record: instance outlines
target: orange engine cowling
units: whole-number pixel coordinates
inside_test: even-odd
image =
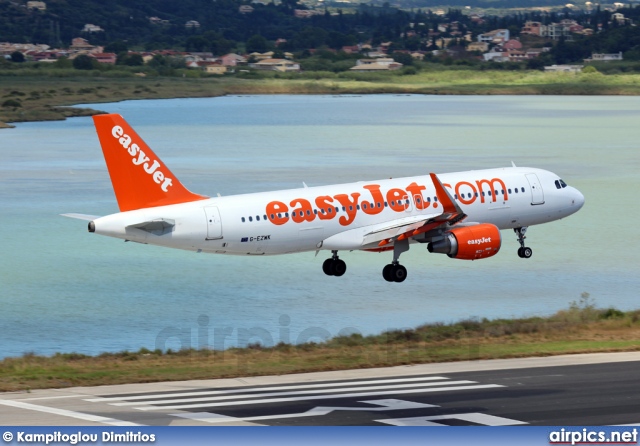
[[[486,223],[477,225],[452,229],[444,234],[444,239],[429,243],[428,248],[429,252],[446,254],[451,258],[470,260],[480,259],[490,257],[497,254],[501,246],[501,235],[499,229],[495,225]]]

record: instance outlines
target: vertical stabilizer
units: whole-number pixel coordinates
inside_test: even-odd
[[[121,212],[144,208],[189,202],[208,198],[208,197],[193,193],[186,189],[168,168],[135,132],[119,114],[104,114],[94,116],[93,118],[119,207]]]

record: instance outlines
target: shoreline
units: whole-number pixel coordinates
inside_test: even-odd
[[[624,312],[612,308],[599,310],[586,298],[572,303],[567,310],[562,310],[551,316],[515,319],[465,320],[450,324],[428,324],[409,330],[396,330],[368,336],[355,335],[335,337],[323,343],[288,344],[280,343],[274,346],[251,344],[243,348],[232,348],[221,351],[209,349],[170,351],[150,350],[143,348],[136,352],[123,351],[92,356],[75,353],[59,353],[48,357],[27,353],[20,357],[11,357],[0,360],[0,392],[27,391],[33,389],[175,381],[273,375],[435,363],[550,356],[573,354],[640,351],[640,310]]]
[[[104,112],[77,106],[84,104],[108,103],[140,99],[162,99],[218,97],[228,95],[287,94],[308,95],[331,94],[335,95],[356,94],[493,95],[609,95],[640,96],[640,74],[625,74],[603,75],[599,73],[583,74],[528,72],[450,70],[401,76],[390,73],[364,75],[352,72],[342,76],[331,73],[305,73],[295,76],[270,72],[255,78],[225,77],[221,78],[99,77],[90,76],[64,77],[25,76],[21,77],[0,76],[0,128],[13,128],[15,123],[60,120],[77,116],[90,116]]]

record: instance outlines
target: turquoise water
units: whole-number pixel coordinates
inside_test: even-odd
[[[124,102],[89,106],[122,114],[190,190],[210,195],[243,193],[335,183],[504,166],[512,163],[552,170],[585,194],[586,204],[578,214],[556,223],[529,228],[527,243],[535,251],[531,260],[518,259],[515,235],[504,231],[503,248],[496,257],[472,263],[429,254],[422,245],[401,256],[410,274],[402,285],[383,281],[381,271],[391,254],[341,253],[349,268],[343,278],[325,277],[320,267],[327,254],[312,253],[264,258],[243,258],[198,254],[130,243],[86,233],[86,222],[59,217],[66,211],[102,215],[118,211],[91,118],[75,118],[62,122],[26,123],[0,133],[0,252],[0,358],[30,352],[41,354],[76,351],[91,354],[137,348],[224,347],[260,342],[319,340],[343,332],[377,333],[386,329],[413,327],[425,322],[446,322],[472,317],[507,317],[551,314],[588,292],[598,305],[626,309],[639,308],[640,237],[634,226],[640,215],[635,199],[640,186],[638,140],[640,116],[640,98],[630,97],[372,96],[256,96]]]

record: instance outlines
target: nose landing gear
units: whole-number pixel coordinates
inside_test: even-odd
[[[335,276],[339,277],[345,274],[347,267],[345,262],[338,257],[337,250],[332,250],[332,258],[325,260],[322,267],[325,274],[331,276]]]
[[[526,238],[525,234],[527,230],[527,227],[521,227],[519,228],[514,228],[514,232],[515,232],[518,238],[517,239],[521,247],[517,250],[519,258],[530,258],[532,255],[532,248],[526,247],[524,241]]]

